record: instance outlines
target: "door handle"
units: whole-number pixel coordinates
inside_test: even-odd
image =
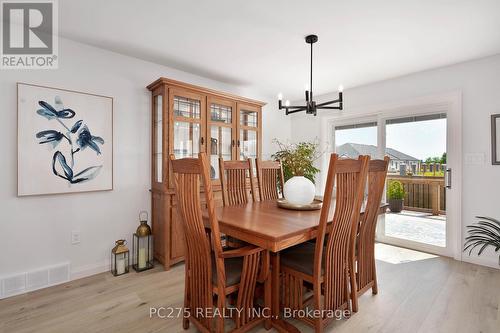
[[[240,140],[237,141],[237,146],[240,147]]]
[[[232,142],[231,146],[232,145],[233,148],[235,145],[235,141],[233,138]]]
[[[201,137],[200,141],[201,145],[204,145],[204,137]]]
[[[446,180],[445,188],[450,189],[452,188],[452,170],[451,168],[447,168],[446,171]]]

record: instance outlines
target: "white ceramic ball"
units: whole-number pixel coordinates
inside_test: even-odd
[[[287,181],[284,185],[284,196],[287,201],[292,204],[301,205],[309,204],[314,200],[315,194],[315,186],[310,180],[305,177],[301,176],[294,176]]]

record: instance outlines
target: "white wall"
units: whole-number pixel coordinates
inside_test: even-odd
[[[406,76],[349,89],[344,94],[344,114],[351,114],[356,110],[362,113],[363,107],[370,108],[374,105],[382,105],[401,102],[426,96],[442,94],[454,91],[462,91],[462,135],[463,157],[470,153],[484,153],[486,157],[485,163],[481,165],[471,165],[462,161],[462,221],[463,235],[465,235],[465,226],[475,221],[474,216],[481,215],[500,218],[500,166],[491,166],[490,119],[491,114],[500,113],[500,98],[498,97],[500,89],[500,55],[495,56],[442,68],[413,74]],[[322,123],[328,115],[328,111],[323,111],[319,117],[314,117],[299,115],[292,115],[292,141],[307,140],[321,137]],[[463,260],[491,266],[498,267],[498,254],[489,249],[482,257],[463,255]],[[318,96],[319,101],[330,99],[337,94]]]
[[[166,67],[66,40],[60,39],[59,70],[43,70],[23,71],[13,70],[0,72],[0,137],[2,157],[0,168],[0,276],[5,276],[67,261],[71,262],[72,277],[77,277],[107,269],[111,249],[116,239],[125,238],[130,240],[131,236],[138,224],[138,215],[141,210],[149,210],[150,205],[150,93],[145,87],[159,77],[163,76],[274,103],[274,97],[266,97],[240,87],[231,86]],[[31,83],[105,95],[114,97],[114,191],[105,192],[27,197],[17,198],[17,129],[16,82]],[[265,107],[263,119],[263,157],[269,156],[273,149],[271,141],[275,136],[287,140],[290,136],[290,119],[275,111],[273,107]],[[72,230],[81,231],[81,244],[71,245],[70,236]]]

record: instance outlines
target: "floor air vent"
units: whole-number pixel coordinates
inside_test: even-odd
[[[1,278],[0,279],[0,299],[24,293],[35,290],[40,289],[59,284],[70,281],[70,263],[64,263],[27,272]]]

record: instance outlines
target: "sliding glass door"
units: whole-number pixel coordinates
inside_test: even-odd
[[[377,230],[377,241],[438,254],[449,255],[453,252],[450,248],[450,229],[447,216],[447,208],[452,197],[449,181],[451,174],[451,166],[448,162],[449,155],[448,148],[450,141],[449,125],[445,111],[426,114],[407,114],[403,116],[379,115],[374,118],[362,117],[355,119],[332,121],[332,135],[331,139],[334,143],[334,151],[342,157],[356,158],[360,155],[368,155],[373,159],[379,159],[386,155],[390,158],[389,169],[384,200],[390,207],[385,215],[379,219]]]
[[[387,180],[387,201],[389,205],[388,212],[380,223],[377,236],[381,241],[429,251],[439,253],[446,249],[447,244],[446,229],[447,220],[446,215],[446,190],[445,177],[447,170],[447,123],[446,114],[442,113],[428,115],[392,118],[385,120],[386,155],[390,156],[390,162]],[[397,189],[401,190],[399,198]]]

